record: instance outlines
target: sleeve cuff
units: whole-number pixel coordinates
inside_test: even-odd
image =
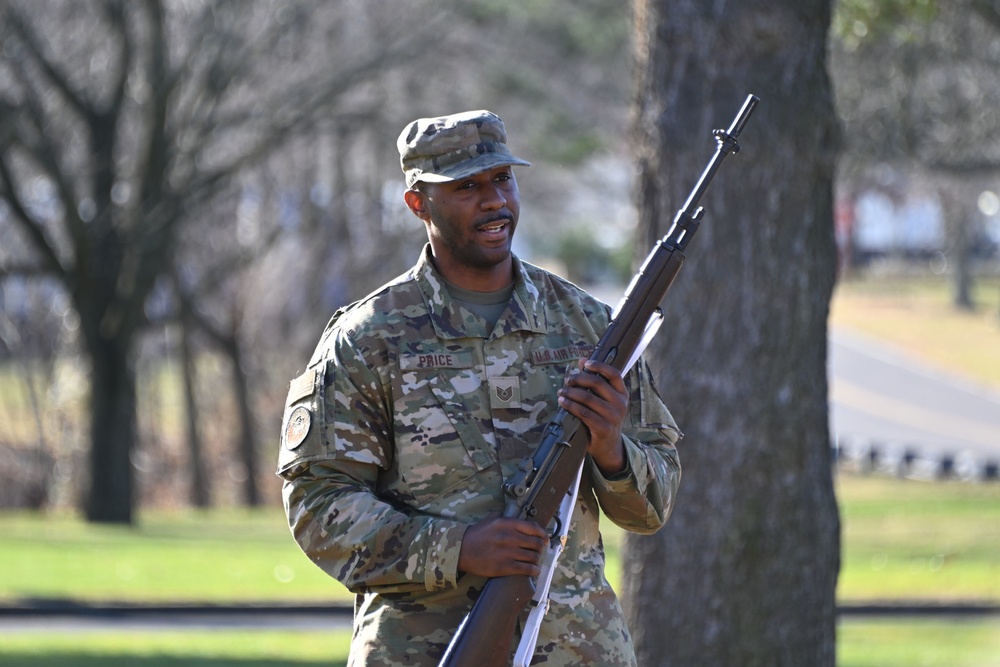
[[[593,460],[588,457],[588,465],[590,466],[594,485],[600,490],[612,493],[634,493],[638,487],[638,482],[636,471],[641,469],[642,454],[636,444],[628,437],[623,435],[622,438],[625,446],[626,460],[626,466],[624,470],[611,476],[605,476]]]
[[[424,584],[428,591],[441,590],[455,587],[457,583],[459,557],[463,538],[469,525],[445,520],[434,520],[429,528],[430,538],[424,565]]]

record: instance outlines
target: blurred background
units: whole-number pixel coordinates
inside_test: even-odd
[[[637,252],[633,118],[633,14],[619,0],[553,0],[499,4],[477,0],[238,2],[96,2],[3,0],[0,4],[0,500],[11,565],[0,601],[169,601],[347,600],[294,554],[280,516],[280,483],[273,470],[287,382],[302,370],[330,314],[410,267],[425,241],[424,226],[405,209],[395,139],[406,122],[418,117],[486,107],[504,118],[514,152],[535,165],[518,175],[523,207],[515,248],[519,256],[568,277],[614,303],[631,276]],[[947,431],[920,428],[905,407],[879,405],[855,387],[871,384],[872,361],[847,364],[847,352],[835,352],[830,378],[833,453],[859,503],[885,498],[879,517],[901,515],[913,477],[952,489],[963,520],[982,541],[960,549],[984,550],[971,582],[956,595],[923,592],[920,597],[990,609],[1000,601],[996,476],[1000,375],[1000,3],[981,0],[837,0],[827,48],[841,134],[834,214],[838,282],[831,318],[831,338],[882,361],[896,356],[969,393],[956,401],[977,409]],[[173,579],[159,588],[143,577],[145,547],[162,554],[169,535],[202,535],[197,518],[213,517],[210,532],[224,540],[278,529],[258,563],[268,588],[246,589],[249,574],[203,596]],[[57,557],[32,548],[69,535],[97,551],[93,588],[72,588],[86,579],[78,569],[26,582],[28,563]],[[866,578],[878,580],[893,552],[865,545],[856,559]],[[907,597],[905,579],[891,590],[860,582],[850,599],[865,602]],[[925,542],[908,548],[931,572],[959,552]],[[1000,664],[997,660],[927,662],[925,653],[902,664]],[[842,503],[846,540],[852,540],[849,506]],[[211,550],[181,568],[217,559]],[[933,416],[917,399],[908,409]],[[868,487],[872,470],[886,478]]]
[[[516,238],[518,253],[616,301],[632,272],[636,224],[629,143],[631,16],[616,3],[590,0],[495,8],[489,3],[263,3],[165,3],[159,15],[127,4],[116,13],[88,3],[9,3],[4,24],[2,134],[4,142],[0,303],[2,502],[7,507],[80,507],[93,435],[87,400],[93,382],[106,382],[104,394],[128,394],[128,383],[96,377],[92,365],[135,375],[134,503],[142,507],[276,502],[278,485],[271,461],[287,380],[302,369],[329,315],[409,267],[425,241],[422,224],[405,209],[395,139],[409,119],[473,107],[497,110],[511,129],[511,143],[537,166],[521,179],[524,219]],[[835,217],[842,280],[918,276],[947,284],[955,308],[976,310],[977,282],[995,285],[1000,266],[1000,189],[994,170],[1000,147],[992,138],[999,87],[991,85],[1000,28],[975,15],[917,2],[891,16],[841,2],[830,41],[831,66],[844,140]]]
[[[11,507],[79,506],[91,443],[117,437],[89,429],[87,396],[96,381],[102,394],[129,393],[128,381],[95,377],[90,368],[125,366],[134,379],[136,439],[131,454],[138,507],[276,502],[278,485],[271,460],[287,382],[306,362],[330,314],[408,268],[427,239],[421,223],[404,208],[396,136],[411,119],[473,108],[495,109],[512,129],[511,143],[538,167],[521,183],[526,217],[517,237],[517,252],[539,263],[557,266],[579,282],[623,284],[630,269],[630,231],[633,225],[628,144],[630,14],[613,2],[519,3],[501,10],[486,2],[345,3],[166,3],[154,10],[132,3],[6,3],[2,64],[4,169],[0,199],[3,387],[4,504]]]

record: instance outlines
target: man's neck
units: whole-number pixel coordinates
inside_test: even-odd
[[[503,262],[487,269],[477,269],[465,266],[456,266],[442,267],[440,262],[432,255],[432,260],[438,271],[446,281],[463,289],[475,292],[496,292],[510,286],[514,282],[513,261],[510,256]]]

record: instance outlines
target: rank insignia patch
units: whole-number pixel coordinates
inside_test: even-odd
[[[288,419],[285,430],[285,447],[289,450],[293,450],[302,444],[308,435],[311,427],[311,413],[305,406],[299,406],[293,410]]]
[[[490,377],[490,397],[491,407],[495,409],[511,409],[520,407],[520,394],[519,377],[515,377],[499,376],[501,377]]]

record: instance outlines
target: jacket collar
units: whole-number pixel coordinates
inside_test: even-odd
[[[432,262],[430,245],[426,244],[412,272],[421,291],[437,336],[443,339],[453,339],[474,337],[487,338],[494,333],[498,336],[522,330],[543,334],[547,330],[545,311],[538,286],[532,280],[526,267],[517,257],[513,256],[515,288],[506,310],[499,320],[493,332],[487,331],[485,321],[462,306],[452,298],[443,279]]]

